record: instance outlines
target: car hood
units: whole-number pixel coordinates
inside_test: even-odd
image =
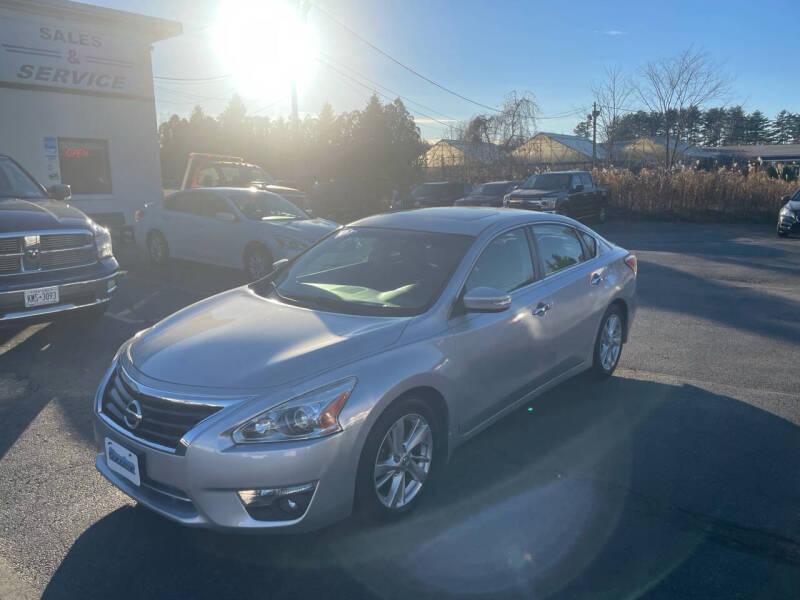
[[[556,196],[564,193],[564,190],[549,190],[527,189],[517,189],[510,193],[510,198],[526,198],[530,199]]]
[[[315,242],[323,237],[328,233],[339,227],[337,223],[325,219],[318,218],[302,219],[294,220],[290,219],[274,221],[263,221],[276,228],[278,234],[311,243]]]
[[[134,339],[126,352],[134,367],[147,377],[173,384],[231,390],[257,390],[284,384],[350,363],[362,357],[370,356],[393,344],[399,337],[410,318],[354,316],[312,310],[288,305],[261,297],[247,287],[231,290],[192,305],[163,320]]]
[[[65,229],[90,229],[90,222],[87,216],[79,210],[65,203],[48,199],[36,200],[30,200],[11,198],[0,198],[0,233],[12,233],[16,232]]]
[[[305,198],[307,194],[297,189],[274,184],[267,184],[259,186],[259,187],[265,190],[285,197],[298,198]]]

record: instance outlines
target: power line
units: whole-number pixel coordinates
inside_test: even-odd
[[[317,60],[340,75],[385,98],[390,101],[390,102],[395,100],[387,95],[367,85],[355,78],[342,71],[332,64],[319,57]],[[424,113],[418,110],[413,110],[409,109],[409,112],[416,113],[421,116],[432,120],[448,128],[451,126],[438,119],[430,115]]]
[[[417,71],[411,67],[403,63],[362,36],[315,3],[312,3],[315,8],[324,15],[354,36],[390,60],[418,77],[439,88],[461,99],[480,107],[496,112],[501,112],[499,109],[473,100],[433,80]]]
[[[408,102],[416,105],[426,110],[430,111],[450,120],[456,121],[458,120],[441,112],[416,101],[393,90],[371,79],[362,73],[346,65],[323,52],[321,52],[322,56],[328,61],[335,63],[339,66],[349,71],[367,81]]]

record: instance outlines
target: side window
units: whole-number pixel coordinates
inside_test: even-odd
[[[580,177],[576,174],[573,174],[571,177],[570,189],[572,190],[576,189],[577,186],[582,184]]]
[[[591,176],[589,173],[581,173],[580,176],[581,181],[584,185],[584,189],[591,189],[593,186],[593,184]]]
[[[186,199],[187,195],[178,193],[179,194],[173,194],[167,197],[163,201],[163,208],[168,211],[185,212],[186,208]]]
[[[197,204],[197,212],[200,216],[213,219],[217,213],[226,212],[231,213],[232,209],[224,199],[211,193],[199,195],[199,201]]]
[[[491,287],[507,293],[533,282],[535,278],[529,243],[524,228],[519,228],[499,235],[486,247],[473,268],[465,287],[466,291],[479,287]]]
[[[587,233],[583,231],[579,231],[579,234],[584,243],[586,249],[588,253],[587,259],[597,257],[597,242],[595,238]]]
[[[538,249],[541,259],[545,277],[577,264],[583,261],[583,251],[575,230],[572,227],[552,224],[553,225],[536,225],[532,227],[537,243]]]

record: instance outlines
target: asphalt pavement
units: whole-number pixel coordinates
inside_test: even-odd
[[[612,223],[597,229],[639,255],[639,312],[616,376],[601,384],[578,376],[497,423],[460,449],[414,515],[393,524],[367,527],[352,519],[315,533],[298,536],[233,536],[183,528],[138,507],[95,472],[90,399],[116,348],[130,335],[187,304],[243,282],[238,272],[180,262],[158,269],[139,261],[129,248],[118,251],[125,273],[108,314],[90,328],[66,322],[0,331],[0,598],[337,598],[798,598],[800,587],[800,239],[777,239],[772,226]]]

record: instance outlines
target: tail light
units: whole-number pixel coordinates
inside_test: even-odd
[[[624,260],[625,264],[630,268],[636,277],[638,270],[638,263],[636,255],[632,254],[628,254]]]
[[[144,210],[137,210],[134,215],[135,221],[136,222],[138,223],[141,219],[144,216],[145,212]]]

